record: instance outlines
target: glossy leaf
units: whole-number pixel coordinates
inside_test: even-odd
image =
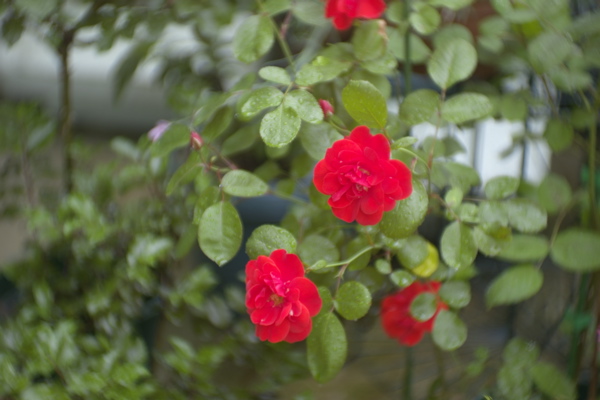
[[[177,148],[182,147],[190,143],[190,130],[186,125],[172,123],[157,141],[153,142],[150,148],[151,152],[154,157],[163,157],[167,155]]]
[[[285,105],[280,105],[279,107],[265,115],[260,126],[260,135],[264,142],[269,146],[278,148],[286,145],[293,141],[298,133],[301,124],[301,120],[295,110],[284,106]]]
[[[414,10],[409,16],[409,22],[415,31],[423,35],[428,35],[432,33],[437,29],[441,22],[441,16],[437,10],[429,5],[421,2],[418,2],[413,4]]]
[[[267,108],[272,107],[279,106],[284,98],[283,93],[278,89],[271,86],[267,86],[253,91],[246,97],[244,97],[239,108],[240,115],[246,119],[249,119],[253,117],[261,111]]]
[[[432,55],[427,64],[427,71],[433,81],[442,89],[446,89],[458,82],[467,79],[473,72],[477,63],[477,54],[475,48],[467,41],[458,38],[448,42],[444,47],[437,48]]]
[[[397,287],[403,288],[408,286],[415,281],[416,277],[407,271],[405,270],[398,270],[390,273],[390,279]]]
[[[435,294],[431,293],[421,293],[414,298],[410,305],[410,315],[414,318],[419,321],[426,321],[432,318],[437,310],[437,299]]]
[[[438,93],[429,89],[419,89],[406,96],[400,107],[399,117],[406,125],[416,125],[425,122],[431,121],[434,117],[440,105],[440,97]]]
[[[546,212],[533,202],[525,199],[511,199],[505,202],[505,205],[508,215],[509,224],[517,230],[526,233],[535,233],[540,231],[546,227],[547,223],[547,216]]]
[[[543,180],[538,188],[538,200],[541,206],[549,213],[555,213],[567,206],[570,202],[572,197],[572,191],[570,185],[564,177],[554,174],[548,174]]]
[[[419,64],[423,63],[427,60],[431,53],[430,49],[420,37],[411,33],[409,37],[410,57],[412,63]],[[406,58],[406,49],[405,34],[398,29],[392,29],[389,38],[389,47],[391,54],[398,60],[403,62]]]
[[[488,97],[482,94],[474,93],[461,93],[451,97],[442,104],[441,113],[443,119],[449,122],[457,124],[461,124],[471,120],[480,119],[490,115],[493,110],[493,107]]]
[[[307,125],[300,131],[299,136],[300,141],[304,149],[310,157],[316,160],[320,160],[324,158],[327,149],[331,147],[335,141],[343,139],[343,136],[336,131],[328,124],[319,124],[317,125]]]
[[[323,236],[314,234],[306,237],[304,239],[300,244],[298,248],[298,254],[303,261],[304,262],[309,265],[313,265],[320,260],[324,260],[329,263],[333,263],[339,261],[340,257],[339,251],[336,245],[330,240]]]
[[[254,197],[264,195],[268,190],[268,185],[255,175],[247,171],[237,169],[228,172],[222,177],[221,186],[225,192],[233,196],[244,197]]]
[[[235,56],[241,61],[247,63],[254,62],[264,55],[271,47],[274,41],[274,33],[269,18],[265,16],[254,15],[247,18],[238,29],[235,34],[233,42],[233,51]]]
[[[174,192],[174,190],[183,185],[192,181],[198,172],[199,173],[202,166],[199,154],[196,152],[190,153],[190,155],[184,164],[183,164],[178,168],[170,179],[165,190],[168,197]]]
[[[427,193],[423,185],[420,181],[415,179],[413,182],[413,192],[407,199],[397,202],[395,208],[388,212],[384,213],[382,220],[378,225],[382,233],[388,237],[396,239],[408,237],[413,234],[423,221],[427,212],[429,201]]]
[[[541,288],[543,281],[543,275],[539,270],[532,265],[522,265],[511,267],[504,272],[492,281],[486,292],[486,304],[488,308],[500,305],[514,304],[527,299],[536,294]]]
[[[470,287],[468,282],[462,281],[448,281],[443,284],[439,291],[439,295],[443,302],[453,308],[462,308],[466,306],[470,303],[471,297],[471,292]]]
[[[307,357],[309,369],[313,377],[320,383],[324,383],[334,378],[344,365],[347,353],[347,344],[346,334],[342,325],[336,316],[332,312],[317,315],[313,320],[313,328],[311,333],[307,339]]]
[[[290,253],[295,253],[297,245],[297,242],[294,236],[288,231],[280,227],[273,225],[261,225],[252,232],[246,243],[246,252],[250,259],[255,259],[260,255],[270,255],[272,251],[279,249],[283,249]]]
[[[221,201],[209,207],[202,215],[199,226],[198,237],[200,247],[206,256],[221,266],[231,260],[237,252],[241,244],[242,238],[242,224],[239,215],[237,211],[230,202]]]
[[[562,231],[558,234],[552,246],[550,251],[553,261],[563,268],[570,271],[577,272],[588,272],[600,270],[600,257],[598,257],[598,252],[600,248],[600,234],[593,231],[576,228],[571,228]]]
[[[529,43],[527,50],[529,60],[534,70],[539,73],[544,73],[561,64],[570,54],[573,46],[571,41],[564,35],[560,33],[552,31],[546,31],[538,36]]]
[[[352,40],[354,51],[358,60],[365,61],[375,59],[380,57],[385,53],[387,44],[385,32],[381,27],[378,21],[374,20],[369,21],[363,21],[355,31]]]
[[[498,257],[509,261],[521,262],[541,260],[547,256],[550,250],[549,243],[545,236],[537,235],[531,235],[515,234],[503,247],[498,254]]]
[[[293,109],[301,119],[314,124],[322,121],[324,116],[321,107],[313,95],[309,92],[305,90],[300,89],[289,92],[284,98],[284,105]]]
[[[211,141],[217,137],[224,132],[226,128],[230,125],[233,118],[233,111],[231,107],[224,106],[218,109],[208,122],[202,131],[201,136],[208,141]]]
[[[387,123],[387,107],[385,99],[375,86],[369,82],[352,80],[342,91],[342,100],[345,107],[348,112],[358,123],[377,128],[384,129]]]
[[[435,344],[442,349],[449,351],[457,349],[466,341],[467,335],[467,328],[463,321],[452,311],[442,310],[436,317],[432,333],[432,337]]]
[[[472,264],[477,254],[477,247],[475,243],[471,229],[464,225],[458,222],[454,222],[445,228],[441,238],[441,252],[444,260],[448,266],[458,269],[465,268]]]
[[[480,227],[478,226],[473,229],[473,236],[476,244],[479,250],[483,254],[487,256],[495,256],[502,252],[502,250],[509,244],[510,237],[504,238],[498,238],[490,234]]]
[[[571,146],[574,136],[574,132],[572,126],[562,120],[556,119],[550,119],[547,124],[544,133],[544,137],[553,151],[558,152],[566,149]]]
[[[500,200],[514,194],[517,190],[520,182],[518,178],[511,177],[507,176],[500,176],[494,178],[490,180],[485,184],[484,191],[488,199],[493,200]]]
[[[356,281],[348,281],[341,285],[337,292],[334,301],[334,305],[337,312],[344,318],[350,320],[356,320],[363,317],[369,310],[372,301],[371,294],[367,287],[361,283]]]

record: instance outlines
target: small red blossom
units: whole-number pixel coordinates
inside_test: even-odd
[[[200,135],[197,132],[193,131],[190,134],[190,146],[196,150],[198,150],[201,148],[203,144],[203,140]]]
[[[404,164],[398,160],[390,159],[391,152],[389,142],[383,134],[372,135],[366,126],[359,126],[353,130],[349,136],[334,143],[332,147],[328,149],[323,160],[319,161],[315,167],[313,181],[317,190],[324,194],[331,196],[328,201],[334,215],[346,222],[351,222],[355,220],[362,225],[375,225],[381,220],[384,211],[390,211],[395,207],[396,201],[407,198],[412,192],[411,170]]]
[[[330,102],[326,100],[320,99],[318,102],[322,110],[325,117],[326,117],[333,114],[334,113],[334,109]]]
[[[312,328],[312,318],[321,310],[322,302],[315,284],[306,277],[303,265],[298,256],[294,254],[288,254],[283,248],[272,252],[270,256],[260,256],[255,260],[250,260],[246,266],[246,306],[252,322],[256,325],[256,334],[260,340],[274,342],[286,341],[291,343],[303,340],[308,336]]]
[[[384,0],[327,0],[325,12],[326,18],[331,18],[336,29],[343,30],[350,28],[353,20],[359,18],[372,19],[380,17],[385,10],[386,6]]]
[[[440,311],[448,309],[447,305],[438,299],[436,312],[428,321],[420,321],[414,318],[410,312],[410,306],[414,299],[419,295],[425,293],[432,293],[437,294],[441,286],[440,282],[434,281],[423,283],[416,281],[407,287],[387,297],[383,300],[381,309],[382,323],[384,329],[388,336],[396,339],[402,344],[408,346],[414,346],[420,341],[426,332],[432,332],[434,321]]]

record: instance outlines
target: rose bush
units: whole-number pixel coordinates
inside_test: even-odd
[[[384,211],[390,211],[396,205],[396,201],[406,199],[412,192],[411,172],[405,164],[398,160],[390,159],[390,147],[388,139],[382,134],[372,135],[366,126],[359,126],[353,130],[349,136],[336,142],[327,151],[324,159],[318,162],[315,167],[313,181],[317,190],[324,194],[331,196],[328,201],[335,216],[348,223],[355,221],[362,225],[375,225],[381,220]]]
[[[249,261],[246,266],[246,306],[251,319],[256,326],[256,335],[262,340],[273,342],[287,341],[291,343],[303,340],[309,335],[312,327],[312,318],[320,311],[322,303],[317,289],[314,283],[305,277],[304,268],[298,256],[294,254],[289,254],[284,250],[280,249],[272,252],[269,257],[260,256],[255,260]]]

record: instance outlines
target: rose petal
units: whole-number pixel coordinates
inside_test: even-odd
[[[316,286],[313,282],[306,278],[297,278],[290,282],[290,288],[295,288],[299,290],[299,302],[305,306],[310,316],[315,316],[320,310],[322,306],[322,301],[319,294]]]

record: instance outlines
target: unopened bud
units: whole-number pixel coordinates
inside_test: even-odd
[[[320,99],[322,100],[318,100],[318,102],[322,110],[325,117],[326,117],[333,114],[334,113],[334,109],[330,102],[329,101]]]
[[[202,147],[203,143],[203,141],[201,137],[197,132],[193,131],[192,131],[190,135],[190,144],[193,149],[198,150]]]

